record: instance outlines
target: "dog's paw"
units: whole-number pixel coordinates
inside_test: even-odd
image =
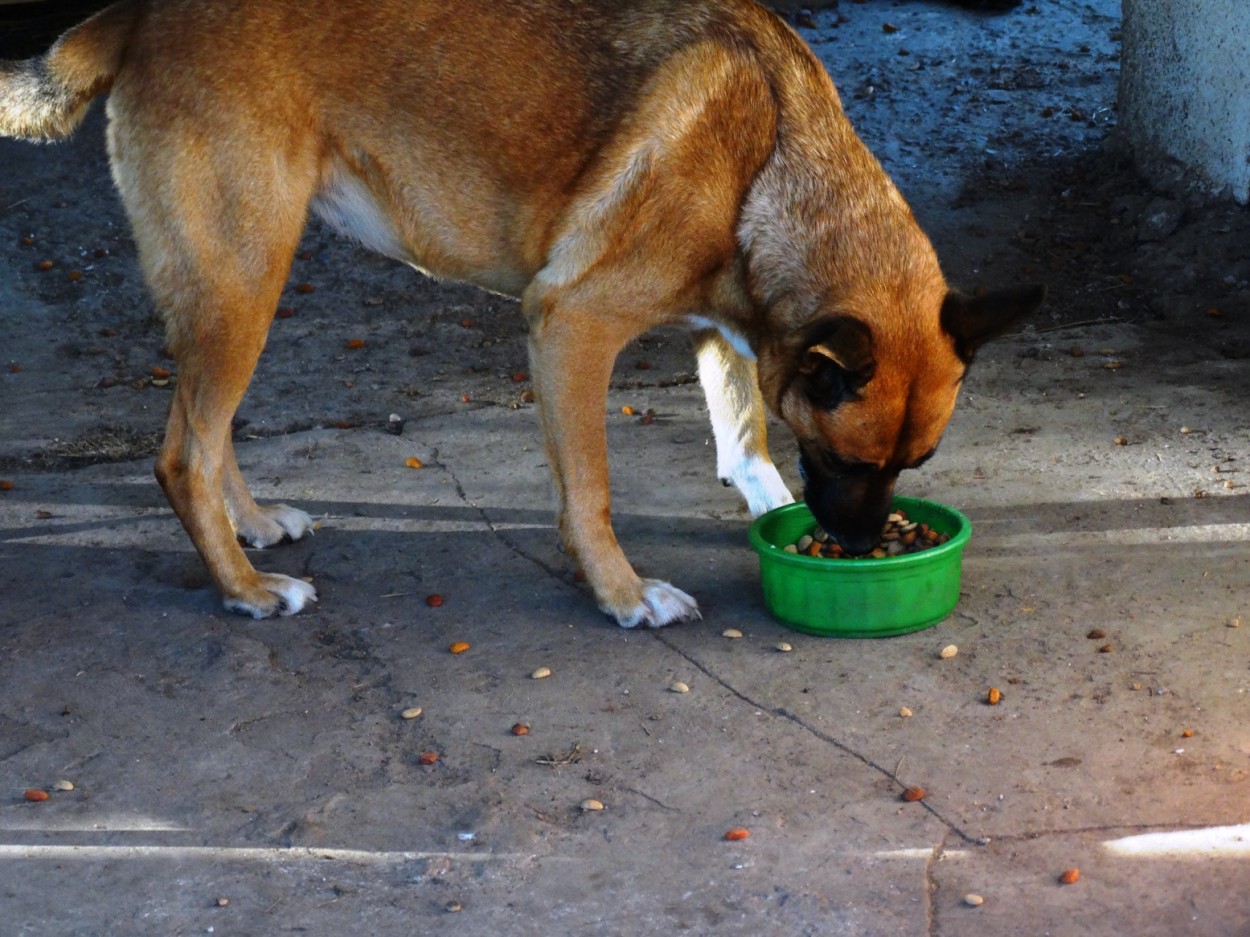
[[[255,548],[264,548],[287,540],[294,541],[313,531],[314,522],[311,516],[303,511],[284,504],[258,506],[256,514],[239,524],[235,534],[248,545]]]
[[[655,579],[642,579],[641,583],[642,589],[642,601],[624,614],[605,609],[623,628],[659,628],[670,624],[701,619],[701,614],[694,598],[667,582]]]
[[[302,580],[278,574],[261,573],[259,577],[259,586],[246,595],[226,596],[222,601],[227,610],[249,615],[256,619],[268,618],[276,615],[287,616],[300,612],[308,602],[317,602],[317,593],[312,585]]]
[[[757,456],[744,459],[720,474],[724,483],[734,485],[744,497],[752,517],[757,517],[772,509],[793,503],[795,499],[772,462]]]

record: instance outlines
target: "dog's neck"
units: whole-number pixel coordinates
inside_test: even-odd
[[[778,66],[790,72],[790,81],[775,83],[776,133],[774,149],[752,182],[740,214],[737,235],[745,265],[750,296],[772,321],[778,313],[790,320],[773,324],[795,326],[842,303],[856,307],[875,292],[919,279],[927,285],[943,282],[936,254],[892,180],[854,131],[841,106],[837,91],[824,68],[809,51]],[[869,314],[868,309],[845,308],[832,310],[844,314]]]

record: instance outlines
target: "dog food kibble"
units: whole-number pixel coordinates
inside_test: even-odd
[[[776,644],[775,648],[778,652],[787,653],[791,652],[793,650],[792,645],[787,642],[781,641]]]
[[[426,597],[426,605],[433,608],[440,607],[444,604],[444,597],[440,594],[431,594]]]
[[[1058,877],[1061,884],[1068,885],[1074,884],[1080,880],[1080,872],[1078,868],[1074,867],[1066,870]]]
[[[874,548],[866,554],[849,554],[837,543],[836,539],[818,527],[809,534],[805,534],[792,544],[783,546],[786,552],[833,559],[844,558],[872,558],[879,559],[919,552],[949,542],[950,535],[932,528],[927,524],[910,521],[903,512],[895,512],[890,514]]]
[[[924,788],[917,786],[912,786],[906,788],[902,793],[901,797],[904,801],[911,802],[917,802],[922,800],[927,796],[927,792]]]
[[[544,666],[536,669],[531,675],[532,679],[543,679],[551,676],[552,672],[550,668]]]
[[[417,760],[419,765],[428,766],[436,764],[440,758],[440,753],[432,751],[427,751],[420,754]]]
[[[511,733],[515,736],[523,736],[529,734],[530,729],[526,724],[518,722],[511,727]]]
[[[737,639],[743,637],[743,634],[739,629],[729,628],[722,631],[722,636],[731,639]]]
[[[75,787],[72,781],[62,779],[55,782],[53,786],[55,790],[62,792],[74,791]]]
[[[449,652],[455,655],[462,654],[469,650],[471,646],[468,642],[459,641],[457,642],[453,642],[449,647]]]
[[[728,841],[741,841],[749,838],[750,834],[749,830],[742,828],[733,828],[725,832],[724,839]]]
[[[974,893],[970,893],[965,895],[963,900],[966,905],[970,907],[978,907],[984,904],[984,897]]]
[[[676,681],[671,684],[669,688],[672,692],[680,694],[690,693],[690,689],[688,685],[680,681]]]
[[[948,659],[952,658],[958,654],[958,649],[956,645],[951,644],[946,646],[941,649],[938,656],[942,659]]]
[[[913,711],[904,705],[903,707],[900,707],[899,714],[900,718],[908,718],[913,715]]]
[[[421,716],[423,712],[422,707],[411,707],[403,710],[400,714],[402,719],[407,720],[415,719]]]
[[[48,793],[44,791],[36,789],[29,789],[24,792],[24,796],[27,801],[34,802],[39,802],[46,801],[49,797]]]
[[[583,801],[580,806],[584,812],[597,812],[605,809],[604,805],[601,801],[591,798]]]
[[[986,695],[986,702],[990,705],[997,705],[1000,703],[1002,696],[1001,691],[996,687],[990,687]]]

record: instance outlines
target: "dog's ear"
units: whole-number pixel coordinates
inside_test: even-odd
[[[849,316],[836,316],[825,320],[809,330],[799,369],[806,395],[813,404],[822,409],[831,410],[844,400],[853,395],[872,378],[876,367],[871,330],[864,322]]]
[[[941,323],[944,330],[954,338],[956,352],[965,363],[970,363],[977,349],[986,342],[1005,333],[1010,327],[1035,312],[1040,306],[1046,295],[1046,286],[1033,284],[970,297],[953,290],[948,293],[941,310]]]

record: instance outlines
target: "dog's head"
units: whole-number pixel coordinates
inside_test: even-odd
[[[786,382],[777,389],[776,408],[798,438],[805,499],[817,520],[850,554],[863,553],[874,547],[890,511],[895,483],[901,470],[919,467],[933,454],[951,416],[960,386],[977,348],[1038,308],[1044,296],[1044,287],[1030,286],[972,297],[951,291],[932,300],[937,309],[927,311],[927,318],[910,313],[862,318],[852,313],[828,313],[806,323],[790,346]]]

